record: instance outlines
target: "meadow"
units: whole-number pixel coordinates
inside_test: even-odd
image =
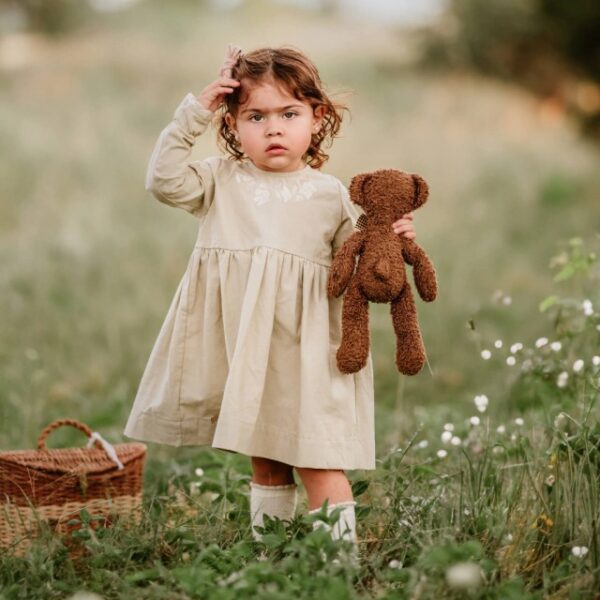
[[[343,94],[352,111],[324,169],[348,183],[354,174],[379,168],[396,168],[421,174],[430,183],[430,201],[414,214],[417,239],[436,267],[440,293],[435,303],[416,302],[429,362],[417,377],[401,377],[395,369],[393,329],[387,305],[370,306],[376,396],[377,470],[348,472],[356,498],[361,559],[359,570],[333,563],[341,546],[311,528],[302,487],[298,517],[290,523],[269,522],[264,544],[254,543],[249,527],[248,484],[251,474],[248,458],[203,448],[148,445],[143,521],[136,527],[91,528],[86,512],[78,537],[89,553],[82,561],[70,561],[63,542],[46,532],[24,558],[0,553],[0,600],[84,597],[83,589],[107,598],[335,598],[595,598],[600,585],[598,390],[600,386],[599,148],[582,139],[560,109],[510,85],[468,73],[433,71],[415,66],[410,33],[390,26],[348,21],[260,1],[224,14],[198,3],[145,1],[124,12],[99,16],[83,30],[56,41],[24,34],[0,45],[0,147],[4,159],[0,166],[0,449],[33,448],[42,429],[55,418],[72,417],[86,423],[112,443],[130,441],[121,434],[146,360],[195,241],[197,222],[189,215],[160,204],[143,189],[145,170],[156,137],[188,90],[197,93],[212,79],[229,41],[247,48],[292,43],[313,57],[330,92]],[[85,445],[80,433],[64,428],[51,435],[50,447]],[[219,153],[211,129],[193,149],[197,158]]]

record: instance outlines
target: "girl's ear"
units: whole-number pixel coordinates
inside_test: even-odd
[[[317,131],[322,127],[322,121],[326,114],[326,107],[323,105],[318,105],[314,110],[313,129]]]
[[[236,132],[235,125],[236,127],[236,122],[232,115],[229,113],[227,113],[224,118],[226,123],[230,130],[235,133]]]

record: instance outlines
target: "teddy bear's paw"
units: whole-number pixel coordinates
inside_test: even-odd
[[[396,364],[399,371],[406,375],[415,375],[421,370],[425,362],[425,356],[420,348],[414,348],[409,351],[404,350],[396,352]]]
[[[336,354],[338,368],[343,373],[348,374],[355,373],[364,368],[367,362],[368,355],[365,357],[358,355],[356,352],[352,353],[348,353],[344,351],[343,347],[340,347]]]

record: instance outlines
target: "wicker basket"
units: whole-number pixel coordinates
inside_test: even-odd
[[[74,419],[60,419],[47,426],[39,436],[37,450],[20,450],[0,452],[0,551],[10,550],[17,555],[22,555],[40,531],[40,527],[48,526],[50,530],[61,535],[80,528],[72,521],[79,519],[81,510],[85,509],[92,516],[103,516],[90,520],[89,526],[95,528],[112,523],[115,517],[139,523],[141,516],[143,470],[147,445],[139,443],[110,444],[86,425]],[[89,438],[86,448],[48,449],[45,445],[47,436],[61,425],[70,425],[84,432]]]

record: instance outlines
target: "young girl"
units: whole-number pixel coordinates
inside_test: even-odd
[[[189,92],[175,110],[173,119],[160,134],[147,167],[146,188],[161,202],[187,211],[200,219],[197,241],[151,353],[124,432],[129,438],[172,445],[206,445],[251,456],[253,475],[250,487],[252,532],[256,539],[262,538],[253,525],[263,525],[263,514],[290,520],[294,515],[297,499],[293,468],[297,471],[307,491],[310,513],[318,512],[327,498],[329,512],[340,506],[340,518],[332,528],[317,519],[314,525],[326,527],[334,539],[342,537],[356,544],[355,503],[344,469],[375,469],[373,373],[371,354],[365,367],[355,374],[341,374],[336,365],[336,352],[340,342],[342,297],[328,300],[326,288],[331,258],[354,229],[360,212],[350,199],[346,187],[335,177],[318,170],[329,159],[321,147],[326,140],[332,141],[340,126],[342,105],[334,104],[325,92],[315,65],[302,53],[290,47],[262,48],[243,55],[240,48],[230,45],[218,79],[196,96]],[[217,124],[219,145],[230,155],[188,161],[196,138],[204,132],[220,107]],[[411,212],[393,224],[394,232],[415,239]]]

